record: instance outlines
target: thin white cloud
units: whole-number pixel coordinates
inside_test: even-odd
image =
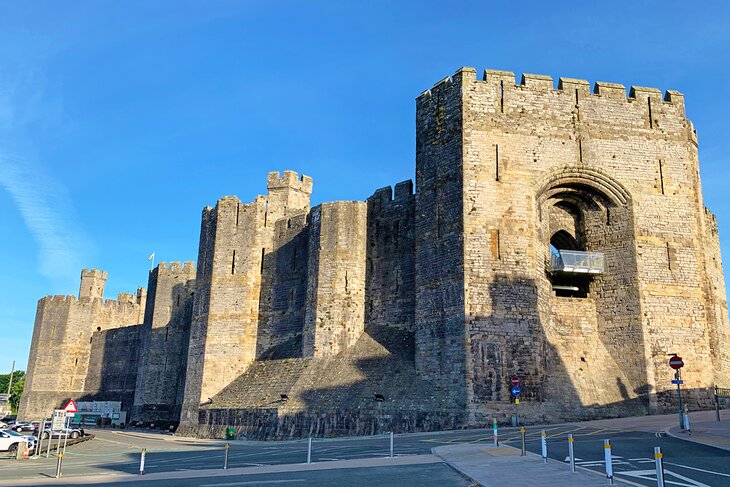
[[[54,179],[34,155],[32,136],[26,129],[44,113],[42,106],[47,105],[58,105],[43,99],[43,92],[33,75],[20,76],[20,70],[14,80],[0,78],[0,187],[8,192],[38,248],[38,269],[41,274],[57,283],[66,283],[77,279],[85,257],[88,258],[93,245],[78,224],[68,193],[62,183]],[[13,245],[23,245],[22,241],[11,241]]]

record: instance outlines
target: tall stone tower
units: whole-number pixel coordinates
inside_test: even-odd
[[[79,299],[90,298],[90,299],[97,298],[103,298],[105,284],[108,276],[108,272],[95,269],[83,269],[81,273],[81,279],[79,293]]]
[[[416,365],[419,372],[460,399],[473,415],[486,414],[509,401],[508,377],[518,374],[523,380],[527,411],[556,418],[664,410],[674,402],[667,353],[680,353],[685,359],[684,378],[693,384],[689,401],[707,406],[711,386],[730,371],[727,312],[713,215],[704,207],[700,188],[696,132],[685,116],[683,95],[675,92],[632,86],[628,99],[623,85],[597,82],[592,94],[587,81],[561,78],[556,90],[549,76],[525,74],[517,85],[513,73],[487,70],[479,81],[473,68],[463,68],[417,98],[416,295]]]

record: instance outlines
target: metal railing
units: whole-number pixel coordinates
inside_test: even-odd
[[[600,274],[604,273],[606,268],[605,255],[601,252],[592,252],[565,250],[558,250],[558,254],[551,254],[551,260],[548,267],[551,272],[568,273],[595,274]]]

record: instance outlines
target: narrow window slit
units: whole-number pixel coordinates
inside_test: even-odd
[[[436,211],[436,227],[437,239],[441,239],[441,221],[440,208],[437,202]]]
[[[233,250],[232,256],[231,273],[231,274],[235,274],[236,255],[236,250]]]
[[[649,128],[653,130],[653,118],[652,109],[651,98],[649,97],[647,98],[648,106]]]
[[[504,112],[504,82],[502,79],[500,82],[500,110],[503,114]]]
[[[672,268],[672,261],[671,254],[670,245],[667,241],[666,245],[667,259],[668,268],[671,272]]]
[[[579,150],[579,160],[582,164],[583,160],[582,140],[580,139],[578,140]]]
[[[498,229],[497,228],[496,235],[497,259],[501,261],[501,239],[500,230]]]
[[[346,271],[345,274],[345,292],[347,293],[349,290],[349,286],[348,271]]]
[[[496,181],[500,181],[499,162],[499,146],[497,143],[495,146],[495,179]]]
[[[236,227],[238,227],[239,223],[239,222],[240,204],[239,202],[236,207]]]
[[[665,193],[664,181],[663,176],[663,160],[659,159],[659,172],[660,184],[661,194],[664,195]]]
[[[265,252],[265,248],[262,248],[261,253],[260,272],[262,272],[263,274],[264,268],[264,262]]]

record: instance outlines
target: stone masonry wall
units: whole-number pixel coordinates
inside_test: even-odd
[[[146,312],[140,335],[141,345],[139,374],[137,378],[132,419],[140,421],[171,420],[178,417],[184,385],[185,373],[196,271],[193,262],[172,262],[168,264],[162,261],[149,275]]]
[[[326,203],[312,209],[310,216],[307,300],[303,339],[303,356],[308,357],[322,358],[335,355],[355,342],[364,331],[365,301],[367,207],[364,202],[342,202]]]
[[[142,322],[145,305],[145,290],[140,288],[135,295],[123,293],[118,296],[118,300],[103,300],[95,294],[103,295],[103,280],[93,287],[95,297],[85,297],[78,299],[74,296],[47,296],[39,300],[29,358],[25,391],[21,400],[19,417],[23,419],[35,419],[48,416],[54,408],[62,407],[68,399],[81,397],[88,391],[95,388],[97,384],[86,384],[89,368],[99,367],[99,347],[104,347],[96,333],[106,330],[134,326]],[[83,270],[82,277],[94,276],[106,278],[106,272],[91,270]],[[111,397],[107,400],[117,400]]]
[[[366,326],[392,326],[413,332],[415,315],[415,244],[414,240],[415,198],[411,180],[396,184],[394,198],[390,187],[377,190],[367,201],[368,208],[367,227],[366,304],[365,315]]]

